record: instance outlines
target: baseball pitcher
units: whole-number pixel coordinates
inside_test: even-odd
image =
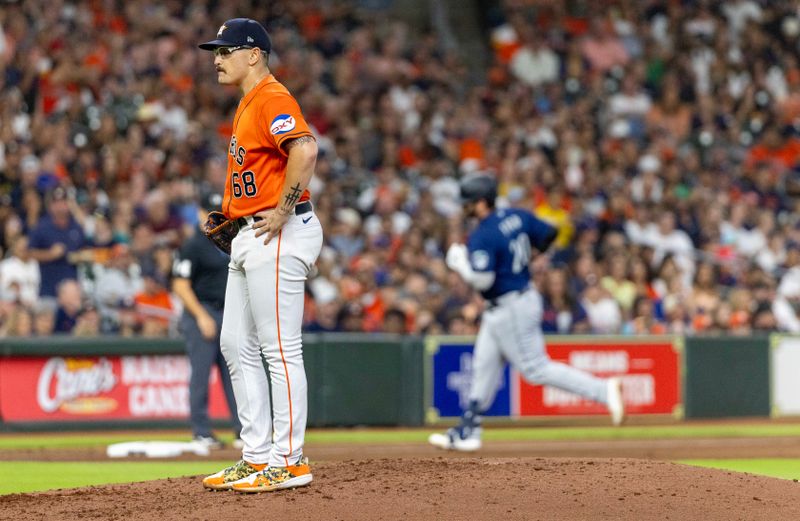
[[[466,245],[453,243],[446,255],[446,264],[483,295],[486,306],[474,348],[473,369],[468,410],[464,411],[460,424],[444,433],[431,434],[428,441],[435,446],[447,450],[475,451],[481,447],[481,425],[480,414],[491,406],[506,362],[510,362],[529,382],[556,387],[607,405],[613,424],[620,425],[624,418],[621,384],[619,378],[601,379],[565,364],[554,362],[546,354],[541,324],[543,306],[541,296],[530,284],[529,264],[534,248],[543,253],[556,238],[556,230],[527,211],[520,209],[495,210],[496,184],[491,177],[477,175],[464,178],[460,188],[465,214],[479,220]]]
[[[322,248],[322,229],[309,200],[308,184],[313,174],[317,153],[317,144],[293,96],[272,75],[267,63],[272,44],[266,30],[255,20],[240,18],[228,20],[219,29],[216,39],[199,45],[202,49],[212,51],[219,84],[238,86],[243,94],[233,120],[233,130],[228,149],[228,165],[222,212],[211,215],[206,223],[206,233],[230,258],[220,341],[230,374],[241,424],[242,461],[204,479],[204,487],[211,489],[231,489],[243,492],[261,492],[307,485],[313,479],[303,448],[307,414],[307,384],[302,355],[301,329],[305,281]],[[267,376],[262,359],[270,372]]]

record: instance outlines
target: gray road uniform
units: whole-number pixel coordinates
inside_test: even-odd
[[[500,209],[486,216],[470,234],[467,245],[455,244],[447,252],[446,264],[483,295],[486,305],[474,350],[469,410],[465,411],[460,425],[443,434],[433,434],[430,439],[431,444],[447,449],[474,450],[480,447],[480,413],[488,409],[494,400],[505,364],[510,362],[528,382],[555,387],[607,405],[615,425],[621,422],[624,414],[619,379],[601,379],[565,364],[552,361],[546,353],[541,324],[543,310],[542,297],[530,283],[529,263],[534,249],[544,252],[556,237],[556,230],[527,211],[520,209]],[[479,180],[483,184],[473,189],[493,206],[495,193],[487,181]],[[476,200],[468,184],[477,182],[468,178],[462,185],[462,200]]]

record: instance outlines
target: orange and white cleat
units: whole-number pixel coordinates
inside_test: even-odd
[[[227,490],[231,489],[233,483],[256,473],[266,468],[267,464],[252,464],[241,460],[235,464],[207,477],[203,479],[203,485],[206,489],[215,490]]]
[[[261,471],[239,480],[232,484],[232,490],[240,492],[250,493],[265,492],[299,487],[308,485],[313,480],[307,457],[301,457],[297,464],[286,467],[280,467],[268,466]]]

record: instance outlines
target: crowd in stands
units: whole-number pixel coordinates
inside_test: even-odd
[[[501,204],[528,208],[560,230],[554,249],[532,261],[533,278],[545,301],[543,322],[546,333],[743,333],[800,329],[794,306],[800,297],[800,221],[796,207],[800,190],[800,14],[795,1],[728,0],[724,2],[635,0],[585,2],[507,0],[484,13],[489,64],[483,81],[471,81],[471,60],[440,44],[436,28],[414,28],[353,1],[189,2],[143,0],[26,0],[0,8],[0,334],[11,336],[62,334],[174,335],[178,304],[169,291],[173,251],[197,228],[195,208],[201,188],[223,189],[231,121],[240,93],[217,85],[211,55],[198,49],[228,17],[247,16],[263,21],[272,36],[271,71],[294,93],[315,133],[321,150],[310,191],[325,232],[325,246],[307,290],[305,330],[473,334],[483,306],[480,297],[444,266],[444,251],[466,233],[458,198],[458,179],[476,171],[497,177]]]

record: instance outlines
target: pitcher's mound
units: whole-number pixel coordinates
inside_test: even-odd
[[[385,459],[311,464],[314,480],[309,487],[272,493],[245,495],[229,492],[208,492],[202,488],[199,477],[192,477],[0,497],[0,518],[17,520],[131,520],[170,521],[255,519],[338,520],[568,520],[752,520],[800,519],[800,485],[792,481],[662,462],[626,459],[547,458],[432,458],[424,459]]]

